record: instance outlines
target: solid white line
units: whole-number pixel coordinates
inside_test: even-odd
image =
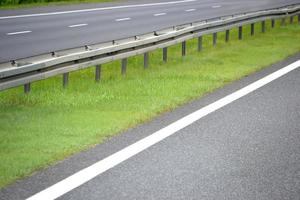
[[[180,1],[175,1],[156,3],[143,4],[129,5],[120,6],[110,7],[94,8],[90,9],[72,10],[68,11],[54,12],[45,13],[29,14],[22,15],[8,16],[0,17],[0,20],[7,19],[21,18],[30,17],[46,16],[53,15],[69,14],[74,13],[90,12],[107,10],[120,9],[129,8],[146,7],[155,6],[166,5],[177,4],[181,4],[185,3],[199,1],[197,0],[182,0]]]
[[[189,9],[184,11],[188,12],[192,12],[197,10],[195,9]]]
[[[127,21],[132,19],[130,18],[123,18],[119,19],[114,20],[118,22],[123,21]]]
[[[16,35],[21,34],[30,33],[33,31],[19,31],[21,32],[16,32],[6,33],[6,35]]]
[[[212,8],[220,8],[222,6],[220,5],[216,5],[212,6]]]
[[[158,13],[156,14],[152,15],[154,16],[162,16],[167,14],[165,13]]]
[[[70,28],[79,27],[83,26],[87,26],[89,24],[77,24],[68,26]]]
[[[269,83],[290,72],[296,69],[300,66],[300,60],[297,61],[259,80],[225,97],[220,99],[215,102],[196,111],[184,117],[162,129],[143,139],[127,147],[80,171],[55,184],[48,188],[27,199],[30,200],[51,200],[57,198],[66,193],[76,188],[99,175],[108,170],[128,159],[148,148],[153,145],[159,142],[180,130],[190,125],[196,121],[217,110],[229,104],[254,91]]]

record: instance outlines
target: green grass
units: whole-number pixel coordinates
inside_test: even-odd
[[[72,4],[89,3],[95,3],[114,2],[119,0],[22,0],[24,1],[16,0],[0,0],[0,10],[3,9],[9,9],[28,8],[46,6],[68,5]]]
[[[237,30],[231,31],[231,40],[228,44],[224,44],[224,33],[218,34],[218,44],[215,48],[211,45],[212,36],[204,36],[204,50],[199,54],[196,49],[197,40],[187,41],[188,52],[186,57],[181,58],[181,45],[176,45],[169,48],[169,63],[162,63],[162,51],[158,50],[150,53],[150,68],[143,71],[143,56],[129,57],[126,77],[120,75],[120,61],[118,61],[103,65],[103,80],[98,84],[94,82],[94,68],[78,71],[70,74],[70,83],[68,89],[63,89],[61,76],[38,82],[32,84],[32,92],[28,95],[24,95],[22,87],[0,92],[0,187],[4,186],[75,153],[102,142],[107,138],[138,124],[147,121],[161,113],[168,111],[203,95],[213,91],[233,81],[241,78],[300,51],[300,26],[296,24],[283,27],[278,27],[272,30],[268,28],[266,34],[258,33],[261,25],[257,25],[257,33],[254,38],[249,36],[249,25],[244,30],[244,37],[243,41],[237,41]]]

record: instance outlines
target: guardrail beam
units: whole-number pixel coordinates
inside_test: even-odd
[[[100,81],[101,77],[101,65],[96,65],[95,70],[95,81],[98,82]]]
[[[229,42],[230,36],[230,30],[226,30],[225,35],[225,42]]]
[[[241,40],[242,40],[243,36],[243,27],[241,26],[239,26],[239,30],[238,39]]]
[[[200,36],[198,38],[198,50],[199,52],[202,51],[203,47],[203,38],[204,37]]]
[[[253,22],[251,25],[251,35],[252,37],[255,33],[255,24]]]
[[[168,56],[168,49],[169,48],[165,47],[163,49],[163,61],[166,62],[167,62]]]
[[[63,86],[65,89],[68,85],[69,81],[69,73],[64,73],[63,76]]]
[[[124,75],[126,74],[127,66],[127,58],[123,58],[121,62],[121,74]]]
[[[217,33],[213,33],[213,46],[216,46],[217,44]]]
[[[149,66],[149,52],[145,52],[147,53],[144,53],[144,69],[147,69]]]
[[[261,22],[262,28],[261,32],[262,30],[262,33],[264,33],[266,32],[266,22],[264,21]]]
[[[27,94],[31,91],[31,83],[28,83],[24,84],[24,93]]]
[[[186,54],[186,41],[183,41],[182,44],[182,56],[185,56]]]

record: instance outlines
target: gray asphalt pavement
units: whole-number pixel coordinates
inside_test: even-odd
[[[59,198],[62,199],[172,199],[225,199],[238,200],[242,199],[279,200],[299,200],[300,194],[300,69],[298,68],[271,83],[212,113],[144,151],[109,170]],[[300,53],[284,61],[274,65],[260,72],[229,85],[224,88],[157,118],[150,122],[139,126],[111,139],[105,143],[67,159],[49,168],[6,188],[0,190],[0,199],[24,199],[48,187],[90,165],[145,137],[179,119],[259,79],[295,61],[300,59]]]
[[[300,3],[300,0],[199,0],[187,1],[173,0],[136,1],[132,0],[131,1],[118,3],[78,5],[67,7],[54,7],[34,9],[9,11],[0,11],[0,63],[8,61],[55,51],[119,39],[125,38],[150,32],[177,25],[228,15],[260,10],[280,7],[293,4]],[[165,3],[162,5],[146,5],[143,7],[120,7],[107,10],[82,11],[74,13],[61,13],[53,15],[26,16],[8,19],[2,17],[9,16],[24,15],[59,12],[104,7],[110,7],[141,4],[148,4],[151,3]],[[175,1],[177,3],[167,3],[171,1]]]

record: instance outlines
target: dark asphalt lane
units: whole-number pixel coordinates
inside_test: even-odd
[[[59,199],[203,199],[247,199],[298,200],[300,195],[300,75],[299,68],[207,116],[115,167],[100,175],[83,185],[64,195]],[[267,75],[300,59],[300,53],[284,61],[257,73],[240,80],[200,99],[183,106],[148,123],[139,126],[111,139],[103,144],[89,150],[73,156],[47,169],[37,173],[6,188],[0,190],[0,199],[24,199],[54,184],[63,179],[145,137],[179,119],[234,92]]]
[[[23,11],[0,11],[0,64],[7,61],[50,52],[87,45],[119,39],[141,34],[147,33],[176,25],[208,19],[233,14],[285,6],[291,4],[300,3],[300,0],[226,0],[197,0],[190,2],[186,2],[174,4],[127,8],[66,14],[8,19],[1,19],[6,14],[10,15],[27,14],[31,13]],[[7,35],[10,33],[21,32],[23,31],[31,31],[27,33],[13,35]],[[48,8],[44,8],[44,12],[53,12],[58,10]],[[87,24],[84,26],[69,28],[70,25]],[[130,20],[124,21],[115,21],[124,18],[130,18]],[[160,13],[165,13],[165,15],[153,16]],[[196,9],[190,13],[185,10]],[[216,5],[222,6],[218,8],[211,8]],[[41,12],[32,10],[32,14]],[[134,0],[127,4],[134,5]],[[82,9],[89,9],[85,4]],[[161,2],[169,2],[166,0],[161,0]],[[75,9],[81,9],[78,5]],[[109,4],[106,6],[111,6],[115,4]],[[143,0],[142,3],[147,3]]]

